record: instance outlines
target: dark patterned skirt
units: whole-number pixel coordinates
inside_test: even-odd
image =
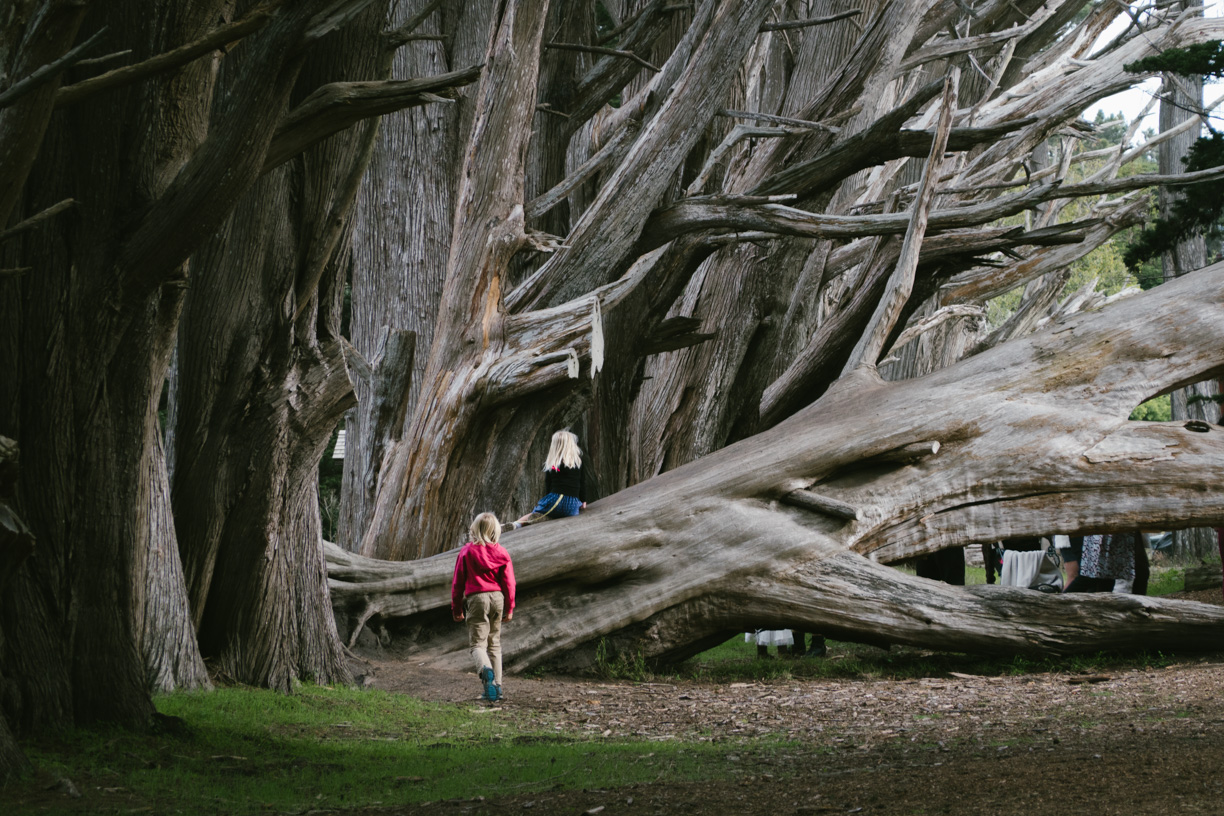
[[[559,518],[579,515],[582,502],[576,497],[553,493],[549,493],[542,498],[533,509],[533,513],[550,518]]]

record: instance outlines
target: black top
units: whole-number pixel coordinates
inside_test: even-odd
[[[563,465],[558,469],[550,469],[545,472],[545,492],[577,497],[580,501],[587,502],[587,495],[582,467],[572,468]]]

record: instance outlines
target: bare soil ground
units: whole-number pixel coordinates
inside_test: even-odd
[[[1057,673],[1011,677],[943,676],[909,680],[788,680],[776,683],[654,683],[608,682],[579,678],[507,678],[504,710],[529,723],[561,733],[590,732],[605,737],[712,742],[725,747],[721,781],[686,784],[641,784],[619,789],[565,790],[441,802],[377,812],[423,814],[673,814],[987,814],[1005,816],[1049,813],[1112,814],[1224,813],[1224,636],[1221,632],[1221,654],[1183,659],[1170,666],[1092,675]],[[473,700],[480,688],[472,675],[401,662],[375,663],[374,686],[430,700],[460,702]],[[753,750],[753,737],[794,741],[795,750]],[[1219,589],[1178,596],[1221,604]]]

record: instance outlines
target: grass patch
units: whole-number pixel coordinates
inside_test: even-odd
[[[1147,594],[1151,596],[1161,596],[1182,591],[1185,586],[1185,571],[1183,567],[1169,567],[1165,568],[1151,567]]]
[[[4,799],[17,805],[5,813],[116,812],[149,809],[159,813],[238,814],[405,805],[429,801],[534,792],[555,788],[586,788],[724,777],[724,763],[710,761],[722,751],[713,745],[675,742],[606,740],[594,735],[523,729],[508,713],[469,705],[435,704],[385,692],[306,687],[291,696],[248,688],[227,688],[205,693],[176,693],[156,700],[160,713],[181,719],[181,726],[148,735],[116,730],[78,729],[24,745],[38,776],[5,788]],[[66,805],[64,796],[43,791],[49,777],[70,779],[83,796]]]
[[[946,676],[951,672],[987,676],[1008,676],[1057,672],[1081,672],[1094,673],[1171,665],[1172,660],[1161,653],[1107,653],[1043,658],[986,656],[934,651],[895,646],[887,650],[860,644],[827,641],[827,657],[790,659],[781,658],[759,659],[755,646],[739,635],[669,670],[656,672],[655,679],[683,679],[718,683],[773,681],[791,679],[885,679],[896,680]]]

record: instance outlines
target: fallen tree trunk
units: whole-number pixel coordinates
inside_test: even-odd
[[[1224,474],[1224,431],[1203,432],[1174,423],[1129,423],[1127,415],[1143,399],[1224,370],[1224,263],[1095,312],[1080,314],[920,379],[885,384],[868,364],[846,375],[815,403],[772,429],[600,501],[580,517],[512,533],[506,538],[519,578],[519,607],[505,639],[505,665],[517,672],[545,663],[580,664],[591,660],[600,640],[649,658],[677,659],[732,631],[786,625],[850,640],[980,652],[1063,654],[1113,648],[1220,648],[1224,608],[1134,596],[1055,597],[998,587],[957,588],[907,576],[884,564],[966,543],[1027,535],[1111,531],[1143,526],[1218,523],[1224,519],[1224,496],[1215,489]],[[414,657],[454,666],[467,665],[466,634],[448,621],[452,552],[409,563],[372,561],[332,547],[327,554],[333,604],[349,621],[350,642],[369,619],[396,620]],[[824,512],[818,503],[785,500],[798,489],[834,502],[843,512]],[[889,456],[935,440],[926,456]]]

